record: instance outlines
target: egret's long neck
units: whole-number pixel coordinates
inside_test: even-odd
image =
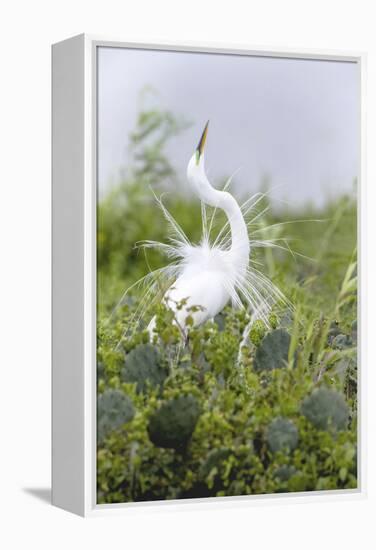
[[[215,208],[221,208],[225,213],[229,222],[231,234],[231,245],[230,252],[233,258],[232,259],[240,270],[245,269],[248,265],[250,249],[248,233],[246,224],[240,208],[234,197],[229,193],[224,191],[220,191],[213,188],[208,180],[203,165],[202,168],[192,175],[190,179],[193,180],[194,187],[200,199],[206,204]]]

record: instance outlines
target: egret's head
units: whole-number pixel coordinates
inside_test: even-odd
[[[227,197],[228,193],[216,190],[210,183],[205,173],[204,156],[204,150],[207,137],[209,120],[206,124],[197,147],[188,164],[187,171],[187,178],[193,191],[200,199],[204,203],[215,208],[222,207],[223,200]]]
[[[190,180],[196,176],[203,171],[204,167],[204,150],[207,136],[209,121],[206,124],[196,149],[188,164],[187,173],[188,179]]]
[[[195,152],[195,159],[197,166],[201,162],[202,162],[203,158],[204,150],[207,137],[209,121],[207,121]]]

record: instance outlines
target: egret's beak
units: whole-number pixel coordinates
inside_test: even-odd
[[[196,162],[198,165],[201,156],[203,152],[207,136],[209,121],[207,121],[198,145],[196,149]]]

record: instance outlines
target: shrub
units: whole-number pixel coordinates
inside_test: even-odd
[[[151,416],[148,427],[149,438],[154,445],[165,448],[172,448],[178,450],[183,450],[187,445],[193,433],[200,414],[200,409],[196,398],[191,395],[182,395],[163,403],[159,409]]]

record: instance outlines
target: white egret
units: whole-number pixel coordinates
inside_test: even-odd
[[[215,317],[230,301],[234,307],[247,307],[255,317],[259,317],[268,323],[268,314],[273,304],[278,300],[288,303],[283,295],[266,276],[250,265],[250,254],[252,246],[274,246],[271,242],[253,241],[249,238],[247,224],[244,217],[244,212],[249,212],[264,195],[259,193],[243,204],[243,211],[233,196],[226,190],[221,191],[214,188],[206,176],[204,151],[208,130],[208,122],[205,127],[198,145],[188,164],[187,179],[193,191],[202,203],[203,235],[199,245],[191,244],[181,228],[164,206],[161,200],[157,199],[173,231],[169,244],[146,240],[141,246],[159,249],[176,262],[148,275],[146,279],[151,279],[151,283],[145,294],[144,301],[147,305],[152,299],[158,277],[164,276],[173,281],[164,295],[163,300],[167,307],[173,310],[176,322],[185,335],[186,323],[188,316],[195,327]],[[206,218],[206,206],[214,208],[214,214],[219,209],[225,213],[227,221],[214,243],[211,243]],[[152,334],[155,327],[155,317],[149,323],[148,330]]]
[[[210,184],[205,171],[204,151],[208,130],[207,122],[197,147],[188,164],[187,171],[187,179],[193,191],[201,202],[203,234],[199,244],[192,244],[178,223],[167,209],[160,198],[155,197],[170,227],[170,236],[168,242],[161,242],[149,240],[137,244],[145,249],[154,248],[165,254],[171,261],[165,266],[151,272],[127,289],[114,311],[122,304],[125,297],[134,287],[145,287],[133,317],[136,326],[161,297],[164,304],[174,312],[175,322],[181,330],[183,338],[187,333],[187,323],[197,326],[214,317],[230,302],[234,308],[245,308],[250,316],[247,332],[254,319],[261,319],[269,326],[269,314],[276,302],[292,310],[291,304],[274,283],[257,268],[258,262],[252,260],[251,253],[253,249],[263,247],[275,247],[291,252],[290,248],[277,243],[278,239],[264,240],[261,233],[269,227],[262,226],[257,229],[257,221],[268,211],[267,207],[258,212],[247,222],[245,217],[254,212],[265,196],[265,193],[256,193],[240,206],[232,195],[227,191],[231,178],[222,191],[216,189]],[[227,217],[227,221],[222,227],[212,243],[211,236],[214,218],[218,210],[222,210]],[[153,338],[156,321],[154,316],[148,326],[149,333]],[[211,207],[213,211],[209,225],[207,221],[207,207]],[[273,228],[282,224],[273,224]],[[161,288],[165,289],[161,296]]]

